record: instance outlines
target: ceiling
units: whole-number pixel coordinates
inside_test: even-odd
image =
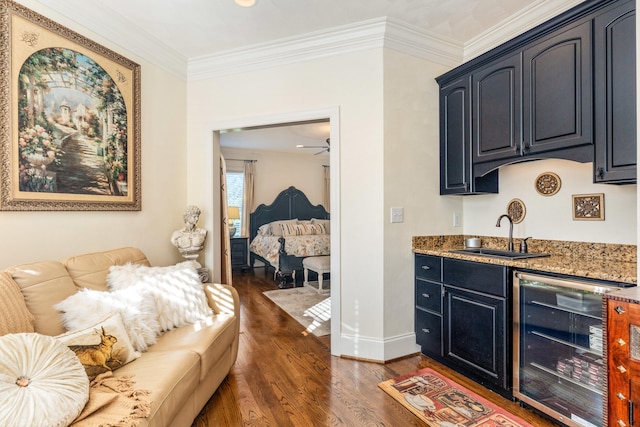
[[[100,12],[107,21],[110,15],[116,16],[150,35],[188,59],[206,55],[210,55],[276,40],[290,38],[313,32],[383,17],[388,17],[405,24],[428,32],[439,37],[464,43],[522,10],[537,4],[570,2],[570,0],[256,0],[255,6],[248,8],[239,6],[232,0],[89,0],[39,0],[53,9],[75,18],[78,11],[88,14]]]
[[[165,47],[183,61],[209,57],[289,40],[316,32],[325,31],[378,18],[388,17],[395,22],[442,40],[449,40],[462,46],[499,25],[507,25],[518,16],[528,16],[537,7],[552,10],[574,4],[578,0],[257,0],[253,8],[240,7],[232,0],[37,0],[48,7],[106,37],[118,39],[118,32],[135,32],[141,38],[154,42],[148,46]],[[241,147],[254,150],[268,149],[272,150],[315,153],[314,149],[296,149],[295,144],[322,145],[328,136],[328,123],[292,127],[278,127],[240,132],[222,133],[221,146]]]

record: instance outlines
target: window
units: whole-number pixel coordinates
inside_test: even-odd
[[[231,172],[227,171],[226,175],[227,187],[227,203],[229,207],[234,206],[239,207],[240,218],[230,220],[236,228],[236,231],[234,235],[229,237],[235,237],[240,236],[241,230],[241,219],[243,215],[243,202],[244,176],[243,172]]]

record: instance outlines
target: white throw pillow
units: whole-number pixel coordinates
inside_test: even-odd
[[[7,334],[0,338],[0,425],[22,427],[66,427],[79,415],[89,398],[89,380],[83,367],[73,351],[53,337],[34,333]]]
[[[62,321],[67,330],[72,331],[86,328],[98,323],[112,312],[119,312],[132,344],[137,351],[143,352],[147,350],[149,346],[157,342],[157,336],[161,329],[158,321],[158,317],[153,296],[141,289],[134,287],[110,292],[98,291],[84,288],[56,305],[55,309],[61,312]]]
[[[106,280],[110,289],[117,291],[137,289],[151,295],[158,315],[157,319],[162,330],[167,330],[193,323],[213,314],[213,310],[209,307],[203,286],[194,263],[189,260],[172,266],[163,267],[131,266],[112,266]]]

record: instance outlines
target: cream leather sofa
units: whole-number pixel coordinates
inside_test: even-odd
[[[159,337],[158,342],[139,358],[115,371],[114,376],[132,375],[137,388],[150,390],[152,402],[150,418],[140,420],[139,427],[189,427],[229,372],[237,357],[239,336],[239,301],[237,291],[230,286],[215,284],[204,284],[209,303],[215,314],[199,323],[170,330]],[[60,262],[48,261],[15,266],[5,270],[20,287],[27,309],[35,317],[34,326],[35,332],[52,336],[56,336],[65,332],[59,313],[52,307],[84,287],[106,292],[106,276],[111,265],[122,265],[130,262],[149,266],[149,262],[144,254],[137,248],[124,248],[72,257]],[[4,302],[0,301],[1,311]]]

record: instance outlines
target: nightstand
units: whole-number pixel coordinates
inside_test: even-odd
[[[243,271],[247,270],[249,268],[248,261],[248,237],[236,237],[230,239],[230,245],[231,263],[232,269],[239,269]]]

